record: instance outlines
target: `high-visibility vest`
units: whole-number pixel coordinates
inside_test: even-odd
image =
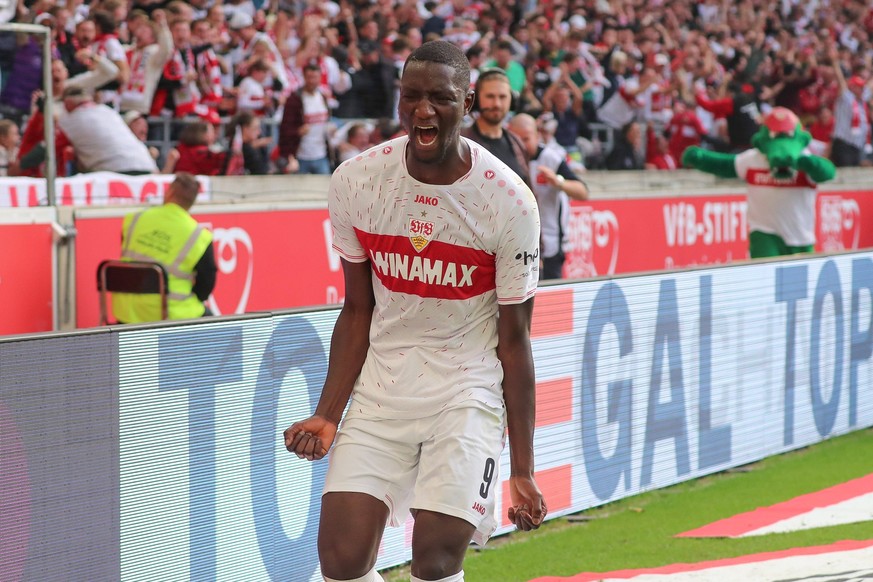
[[[168,274],[168,314],[170,319],[198,318],[204,314],[205,306],[192,292],[195,279],[194,268],[212,240],[212,233],[194,220],[186,210],[174,203],[167,204],[127,215],[124,219],[122,233],[122,260],[159,262]],[[160,297],[152,294],[138,295],[115,292],[112,297],[113,314],[118,321],[129,323],[156,321],[161,319]]]

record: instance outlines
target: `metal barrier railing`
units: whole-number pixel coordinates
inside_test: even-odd
[[[180,118],[160,116],[151,116],[147,118],[149,126],[149,137],[146,144],[158,148],[162,161],[171,149],[176,146],[178,134],[182,127],[191,122],[193,118]],[[592,133],[592,141],[599,161],[611,151],[615,141],[615,134],[616,130],[602,123],[590,123],[589,127]],[[271,137],[273,146],[278,143],[279,124],[282,120],[272,117],[266,117],[261,119],[262,129],[262,135]],[[227,129],[231,122],[232,117],[221,117],[217,130],[219,142],[225,145],[229,142],[226,135]],[[343,124],[362,121],[375,125],[375,120],[347,119],[336,120]]]
[[[181,129],[197,118],[179,118],[167,116],[151,116],[147,118],[149,129],[148,137],[146,144],[157,148],[160,153],[161,159],[165,159],[169,151],[175,146],[178,141],[177,137]],[[274,146],[278,140],[278,128],[281,120],[273,118],[266,117],[261,120],[263,135],[271,136]],[[221,117],[217,130],[218,139],[220,143],[227,145],[229,141],[226,137],[227,129],[231,122],[232,117]]]

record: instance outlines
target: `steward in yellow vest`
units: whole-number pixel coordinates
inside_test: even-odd
[[[124,218],[122,233],[122,260],[159,262],[168,274],[168,310],[170,319],[195,318],[209,314],[204,304],[215,286],[216,268],[211,232],[194,220],[189,213],[198,193],[198,182],[193,175],[180,172],[165,194],[163,205],[132,213]],[[161,320],[160,303],[158,295],[140,295],[117,293],[112,296],[113,313],[118,322],[132,323]]]

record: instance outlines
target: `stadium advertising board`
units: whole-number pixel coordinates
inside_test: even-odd
[[[312,412],[326,374],[329,339],[338,311],[332,308],[144,328],[116,327],[72,334],[0,341],[0,571],[3,581],[64,579],[99,580],[319,580],[315,544],[320,496],[326,464],[305,462],[284,451],[280,430]],[[873,251],[569,283],[543,287],[537,295],[532,334],[537,373],[537,477],[555,517],[790,450],[873,424]],[[378,556],[380,569],[410,558],[410,522],[404,528],[388,529]],[[506,532],[508,456],[505,451],[500,464],[498,511]]]
[[[158,174],[152,175],[130,176],[108,172],[94,172],[56,179],[56,196],[57,204],[68,206],[78,206],[155,203],[161,201],[164,193],[175,176]],[[17,178],[0,178],[0,208],[9,207],[26,207],[45,206],[47,202],[45,179],[15,177]],[[201,186],[200,200],[208,200],[210,196],[210,179],[206,176],[197,176]]]
[[[54,209],[29,209],[25,210],[11,210],[0,213],[0,289],[0,304],[4,307],[3,316],[0,320],[0,335],[49,331],[53,329],[54,265],[54,250],[52,228],[51,224],[56,216]]]
[[[873,309],[873,253],[863,253],[557,285],[542,289],[537,300],[533,342],[538,381],[536,446],[538,475],[553,517],[735,466],[873,424]],[[326,373],[328,341],[336,310],[119,333],[120,553],[123,579],[318,580],[314,542],[325,463],[309,463],[284,452],[280,431],[312,410]],[[410,524],[387,531],[380,553],[379,568],[410,558]],[[501,458],[501,517],[507,510],[508,454]]]
[[[215,291],[207,303],[214,314],[223,315],[337,303],[341,300],[343,287],[339,256],[329,250],[330,232],[326,209],[305,209],[281,210],[264,208],[247,210],[216,211],[215,207],[205,206],[198,211],[195,205],[195,218],[213,231],[218,272]],[[94,283],[97,266],[102,259],[119,257],[123,212],[111,216],[77,217],[76,296],[77,327],[97,326],[99,320],[98,297]]]
[[[572,205],[566,271],[569,279],[730,262],[748,257],[746,206],[743,196],[705,196],[697,197],[591,201]],[[279,210],[207,206],[194,208],[197,220],[213,228],[219,271],[215,293],[208,303],[214,314],[230,314],[339,303],[344,295],[339,256],[330,250],[331,234],[326,209]],[[118,257],[122,211],[112,216],[77,217],[77,327],[90,327],[98,323],[97,294],[92,280],[100,259]],[[864,216],[868,223],[873,219],[873,202],[861,192],[835,192],[820,196],[819,237],[821,250],[833,251],[873,246],[873,228],[862,228]]]
[[[121,580],[118,562],[118,386],[115,360],[117,336],[107,331],[69,336],[47,335],[31,339],[0,341],[0,579],[4,582],[33,581],[98,581]]]
[[[597,200],[572,203],[564,275],[570,279],[626,273],[725,263],[748,258],[748,225],[746,219],[746,201],[744,195],[706,196],[668,198]],[[827,252],[873,247],[873,228],[866,227],[873,216],[873,201],[868,192],[831,190],[820,193],[817,202],[817,250]]]

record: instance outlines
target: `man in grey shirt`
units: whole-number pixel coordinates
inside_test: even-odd
[[[105,105],[95,103],[89,93],[79,87],[72,87],[64,90],[62,97],[64,106],[58,124],[60,129],[73,148],[79,168],[84,172],[105,171],[132,175],[158,173],[158,169],[146,145],[135,136],[118,112]]]

